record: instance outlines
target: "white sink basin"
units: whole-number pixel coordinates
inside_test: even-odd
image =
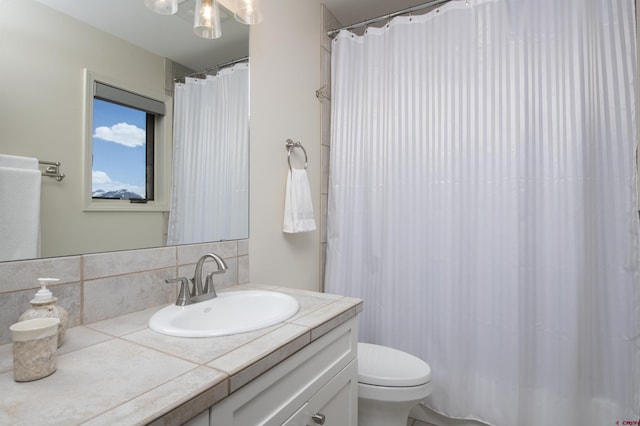
[[[299,305],[295,298],[285,294],[271,291],[255,290],[239,291],[220,292],[216,298],[185,306],[171,305],[161,309],[151,317],[148,324],[150,329],[163,334],[181,337],[211,337],[228,335],[251,331],[270,326],[288,319],[298,311]]]

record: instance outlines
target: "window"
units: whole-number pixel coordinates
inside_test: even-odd
[[[147,112],[94,97],[93,105],[92,168],[92,198],[103,199],[154,200],[153,187],[154,167],[153,156],[155,116]]]
[[[170,149],[170,120],[167,116],[171,105],[169,97],[135,89],[86,71],[85,144],[84,197],[85,210],[121,210],[125,211],[138,210],[147,211],[167,210]]]

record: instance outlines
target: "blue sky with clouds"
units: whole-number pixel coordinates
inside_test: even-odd
[[[93,192],[100,190],[108,191],[126,189],[145,196],[146,144],[146,113],[141,111],[97,99],[94,99],[93,121],[94,126],[93,139]]]

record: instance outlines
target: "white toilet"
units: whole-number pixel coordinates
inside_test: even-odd
[[[428,396],[432,392],[431,379],[431,370],[428,364],[422,360],[405,352],[388,347],[365,343],[358,343],[358,426],[406,426],[410,411],[417,403]]]

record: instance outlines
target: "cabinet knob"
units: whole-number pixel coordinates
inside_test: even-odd
[[[325,415],[321,414],[322,413],[318,413],[314,415],[313,414],[312,419],[315,424],[324,425],[326,419]]]

